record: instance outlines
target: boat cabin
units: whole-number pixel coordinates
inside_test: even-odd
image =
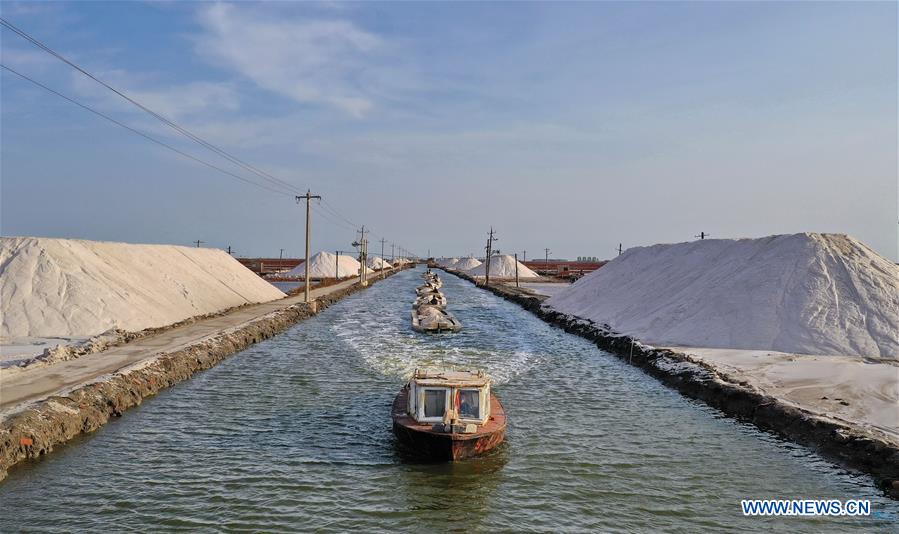
[[[419,423],[441,423],[454,426],[456,432],[475,432],[478,426],[486,423],[490,416],[490,379],[480,371],[416,371],[410,380],[407,407],[407,414]]]

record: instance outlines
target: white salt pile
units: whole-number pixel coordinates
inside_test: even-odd
[[[471,257],[461,259],[456,263],[452,267],[452,269],[460,271],[468,271],[482,264],[480,261]]]
[[[376,270],[387,269],[392,268],[391,264],[380,257],[373,257],[369,259],[368,264],[369,267]]]
[[[517,263],[518,277],[522,279],[525,278],[539,278],[538,274],[522,264],[521,262],[517,262],[514,257],[510,255],[498,255],[492,257],[490,261],[490,276],[498,278],[514,278],[516,275],[516,263]],[[467,273],[472,276],[485,276],[487,267],[486,262],[468,270]]]
[[[546,302],[560,311],[595,321],[654,345],[768,350],[815,355],[850,355],[899,359],[899,267],[857,240],[846,235],[805,233],[753,239],[711,240],[633,248]]]
[[[0,341],[4,345],[15,345],[28,338],[86,338],[117,328],[128,332],[169,325],[195,316],[213,313],[244,304],[273,301],[286,295],[246,268],[222,250],[164,245],[148,245],[47,238],[0,238],[0,310],[2,314]]]
[[[438,263],[443,267],[449,269],[455,268],[455,265],[460,261],[459,258],[448,258]]]
[[[343,255],[338,256],[329,252],[323,251],[311,256],[309,266],[309,278],[334,278],[336,273],[338,278],[347,278],[357,276],[361,265],[357,260],[349,256]],[[283,276],[291,278],[305,278],[305,267],[302,262],[298,266],[283,274]]]

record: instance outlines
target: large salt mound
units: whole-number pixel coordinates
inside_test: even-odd
[[[455,263],[451,268],[455,270],[462,271],[467,271],[481,265],[481,261],[471,257],[467,257],[469,258],[464,258]]]
[[[490,276],[500,278],[514,278],[516,271],[516,262],[518,265],[518,274],[519,278],[538,278],[539,275],[521,263],[516,261],[514,257],[510,255],[499,255],[493,257],[490,261]],[[471,276],[486,276],[486,262],[480,264],[466,271]]]
[[[147,245],[46,238],[17,237],[0,239],[0,309],[2,313],[0,336],[5,339],[31,337],[89,337],[116,328],[133,331],[169,325],[192,317],[216,312],[244,304],[273,301],[286,295],[250,271],[222,250],[164,245]]]
[[[325,251],[322,251],[311,256],[309,266],[309,278],[334,278],[336,272],[339,278],[345,278],[358,276],[361,265],[359,261],[349,256],[343,255],[339,256]],[[305,278],[305,268],[302,262],[298,266],[283,274],[284,277],[294,277]]]
[[[836,234],[793,234],[754,239],[711,240],[633,248],[546,302],[559,311],[596,321],[655,345],[749,349],[825,355],[879,356],[899,359],[899,268],[854,238]]]

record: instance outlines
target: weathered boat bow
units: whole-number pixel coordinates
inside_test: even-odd
[[[392,407],[393,430],[399,440],[414,453],[434,460],[453,461],[479,456],[493,449],[504,440],[507,422],[504,409],[496,395],[491,392],[489,378],[481,372],[461,371],[417,371],[396,397]]]

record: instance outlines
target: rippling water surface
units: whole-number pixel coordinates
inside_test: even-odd
[[[566,530],[694,532],[720,530],[813,532],[858,530],[893,531],[899,523],[899,506],[881,496],[868,477],[851,475],[806,450],[719,415],[715,410],[687,399],[582,340],[547,325],[521,309],[452,276],[443,276],[450,307],[466,328],[456,335],[427,336],[410,331],[409,312],[420,270],[404,272],[348,298],[280,336],[257,345],[151,399],[94,434],[72,442],[43,460],[15,469],[0,487],[0,531],[303,530],[345,531],[424,530]],[[407,461],[397,453],[389,416],[390,403],[412,369],[436,364],[474,366],[490,372],[511,420],[507,444],[487,458],[453,464],[424,464]],[[738,502],[743,498],[872,498],[876,517],[860,519],[742,518]]]

